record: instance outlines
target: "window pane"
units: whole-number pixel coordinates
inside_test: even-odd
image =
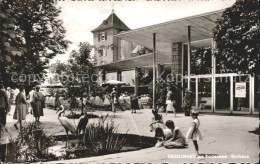
[[[198,101],[199,109],[203,111],[207,111],[211,110],[211,105],[212,107],[211,100],[211,78],[198,78]]]
[[[216,111],[230,111],[230,77],[217,77],[216,80]]]

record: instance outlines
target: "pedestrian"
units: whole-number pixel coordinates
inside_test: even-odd
[[[174,118],[176,116],[176,112],[174,106],[175,102],[173,98],[173,94],[171,90],[170,91],[170,87],[167,87],[167,91],[166,102],[167,105],[166,110],[166,116],[169,111],[174,113]]]
[[[189,129],[186,136],[186,139],[190,139],[193,140],[193,143],[195,147],[196,152],[196,156],[199,156],[199,151],[198,142],[196,141],[201,140],[202,140],[202,136],[199,130],[200,122],[198,118],[199,113],[198,110],[193,109],[191,112],[191,116],[193,120],[193,121],[190,128]]]
[[[160,127],[160,128],[164,129],[165,127],[163,120],[163,118],[161,114],[158,114],[158,110],[152,110],[152,112],[154,116],[152,117],[152,121],[150,125],[150,132],[153,132],[156,128]]]
[[[136,110],[139,109],[139,105],[137,96],[135,94],[131,96],[131,106],[132,112],[130,113],[136,113]]]
[[[109,93],[107,92],[104,97],[104,106],[108,111],[111,105]]]
[[[33,95],[33,102],[34,106],[33,110],[34,108],[33,114],[35,118],[35,121],[38,122],[39,122],[40,119],[41,118],[39,117],[44,115],[43,111],[44,103],[45,103],[44,100],[45,102],[44,95],[38,90],[40,90],[40,86],[36,86],[36,90]]]
[[[11,95],[12,97],[11,88],[9,87],[7,87],[7,91],[6,91],[8,99],[8,107],[7,114],[11,115],[10,114],[11,107],[12,101]]]
[[[118,103],[118,94],[115,88],[113,88],[111,93],[112,101],[112,112],[116,112],[116,108]]]
[[[59,94],[56,92],[54,95],[55,99],[54,100],[54,110],[55,110],[60,107],[61,103],[60,104]]]
[[[0,92],[0,124],[2,124],[2,126],[0,126],[1,127],[6,125],[6,117],[7,111],[9,107],[8,96],[4,88],[4,86],[2,86]]]
[[[14,125],[14,126],[18,131],[18,127],[17,124],[20,124],[20,128],[22,125],[22,120],[25,120],[26,118],[27,109],[27,105],[26,98],[24,92],[24,88],[25,87],[21,86],[19,87],[19,91],[20,91],[16,97],[15,101],[15,105],[16,105],[13,117],[13,119],[18,120]]]
[[[32,115],[33,111],[34,106],[32,105],[35,105],[31,102],[33,102],[33,95],[35,91],[33,87],[29,93],[28,97],[29,99],[29,103],[31,106],[30,112]]]

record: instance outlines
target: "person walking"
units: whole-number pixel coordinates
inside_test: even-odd
[[[29,93],[28,97],[29,99],[29,103],[31,106],[30,112],[32,115],[33,111],[33,107],[34,109],[33,104],[34,106],[33,101],[33,95],[35,91],[33,87]]]
[[[38,123],[40,119],[41,118],[39,117],[44,115],[43,111],[44,103],[44,95],[38,90],[40,90],[40,86],[36,86],[36,90],[33,95],[33,99],[34,107],[33,115],[34,115],[36,123],[37,121]]]
[[[107,92],[104,97],[104,106],[108,111],[111,105],[109,93]]]
[[[20,124],[20,129],[22,126],[22,120],[25,120],[26,118],[27,109],[27,105],[26,98],[24,92],[24,88],[22,85],[20,88],[19,86],[19,91],[20,91],[16,97],[15,101],[15,105],[16,105],[13,117],[13,119],[18,120],[14,125],[14,126],[18,131],[18,127],[17,124]]]
[[[136,113],[136,110],[139,109],[138,99],[136,95],[135,94],[131,96],[131,108],[132,112],[130,113]]]
[[[167,87],[166,103],[167,104],[166,111],[166,116],[169,111],[174,113],[174,118],[176,116],[176,112],[174,106],[175,102],[173,98],[173,94],[171,90],[170,91],[170,87]]]
[[[55,97],[54,104],[54,110],[55,110],[60,107],[61,103],[59,98],[59,94],[56,92],[54,96]]]
[[[8,96],[4,88],[4,86],[2,86],[0,92],[0,125],[1,123],[3,127],[4,126],[6,125],[6,117],[7,111],[9,107]]]
[[[196,152],[196,156],[199,156],[199,151],[198,142],[196,141],[201,140],[202,140],[202,136],[199,130],[200,122],[198,118],[199,112],[197,110],[193,109],[191,112],[191,116],[193,120],[193,121],[190,128],[189,129],[186,136],[186,139],[192,139],[193,141],[193,143],[195,147]]]
[[[116,112],[116,107],[118,103],[118,94],[115,88],[113,88],[111,93],[112,101],[112,112]]]
[[[8,105],[7,114],[11,115],[10,114],[11,107],[12,101],[12,99],[11,95],[12,97],[11,88],[9,87],[7,87],[7,91],[6,91],[8,99]]]

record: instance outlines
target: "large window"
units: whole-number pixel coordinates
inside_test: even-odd
[[[212,100],[211,87],[212,87],[211,84],[211,78],[198,78],[198,105],[200,110],[203,111],[210,111],[212,108],[212,103],[211,98]]]
[[[230,81],[230,77],[216,77],[216,88],[215,95],[216,111],[230,111],[230,95],[231,97],[230,90],[231,85]]]

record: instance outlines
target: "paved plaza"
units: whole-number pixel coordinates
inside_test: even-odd
[[[88,158],[59,161],[56,162],[69,163],[78,163],[82,162],[95,163],[110,163],[114,162],[118,163],[137,162],[142,162],[146,163],[151,162],[155,163],[164,162],[176,163],[191,162],[195,163],[200,162],[206,163],[211,162],[219,162],[223,163],[232,162],[258,162],[259,154],[259,135],[251,133],[259,124],[259,120],[257,117],[249,116],[232,116],[222,115],[200,114],[199,118],[201,122],[200,130],[203,136],[203,140],[199,142],[199,146],[201,157],[194,157],[195,149],[192,142],[188,142],[189,147],[182,149],[175,149],[155,148],[155,147],[134,151]],[[128,129],[130,134],[136,134],[144,136],[154,136],[154,133],[150,132],[149,126],[152,116],[151,109],[141,109],[143,110],[138,110],[136,114],[131,114],[131,111],[120,111],[116,113],[108,112],[93,112],[99,115],[103,115],[110,113],[110,118],[114,118],[115,124],[119,126],[120,131],[124,132]],[[56,135],[65,135],[65,129],[60,125],[56,111],[48,109],[44,109],[45,116],[41,118],[41,122],[45,124],[46,131],[50,134],[56,133]],[[174,118],[172,113],[168,114],[163,114],[164,121],[169,120],[173,120],[176,126],[180,128],[185,136],[192,121],[190,117],[186,117],[181,113]],[[13,125],[16,122],[12,118],[14,107],[12,107],[11,114],[7,116],[7,129],[15,136],[18,134]],[[0,143],[4,143],[8,138],[5,132],[0,139]],[[35,119],[31,115],[27,115],[26,121],[31,121]],[[91,121],[95,121],[97,119],[90,119]]]

